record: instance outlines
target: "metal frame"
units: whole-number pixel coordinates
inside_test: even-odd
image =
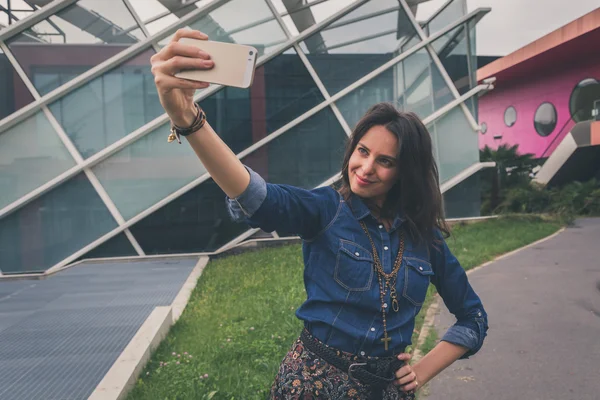
[[[150,38],[152,36],[147,29],[146,25],[143,22],[135,10],[135,9],[131,4],[129,0],[122,0],[128,10],[133,17],[137,25],[142,31],[146,38]],[[159,52],[160,48],[157,43],[153,41],[152,44],[153,49],[157,52]],[[133,29],[127,31],[127,33],[136,29],[133,26]]]
[[[54,0],[53,2],[43,7],[39,10],[31,14],[30,15],[0,31],[0,41],[4,41],[21,32],[24,30],[29,28],[43,20],[78,1],[79,0]]]
[[[217,0],[184,16],[176,23],[151,36],[128,0],[122,0],[147,37],[116,55],[44,96],[40,96],[2,39],[15,35],[58,11],[72,4],[76,0],[57,0],[43,9],[45,13],[37,13],[13,25],[7,35],[7,30],[0,32],[0,44],[11,62],[34,96],[34,102],[0,121],[0,133],[39,111],[44,112],[77,164],[73,167],[4,208],[0,212],[0,218],[62,183],[79,172],[84,172],[117,222],[119,226],[50,268],[47,273],[57,270],[123,231],[141,257],[145,253],[130,232],[129,227],[211,177],[207,173],[165,197],[160,201],[125,222],[112,200],[91,170],[93,166],[167,122],[168,118],[165,113],[85,161],[47,107],[48,102],[57,100],[123,62],[152,47],[157,50],[156,42],[163,39],[180,27],[226,3],[229,0]],[[434,60],[430,43],[486,10],[478,9],[468,14],[429,37],[423,37],[423,33],[411,12],[407,13],[412,23],[417,25],[422,41],[409,50],[397,56],[334,95],[330,95],[299,45],[306,38],[326,28],[334,28],[336,21],[364,4],[368,0],[358,0],[294,37],[270,0],[265,1],[288,38],[281,46],[259,60],[260,66],[290,48],[294,48],[324,97],[324,101],[238,154],[238,158],[242,158],[329,106],[348,135],[352,132],[335,102],[419,50],[426,47]],[[482,84],[460,97],[451,79],[449,88],[454,89],[455,100],[426,118],[424,122],[429,123],[440,117],[457,105],[465,106],[463,101],[490,87]],[[252,229],[235,238],[217,251],[244,240],[259,230]],[[223,88],[217,85],[196,95],[195,101],[205,98]],[[337,174],[319,186],[330,184],[340,178]],[[438,70],[445,72],[438,57]],[[406,12],[407,4],[402,0],[401,4]],[[316,4],[310,2],[305,8]],[[53,11],[47,11],[52,5]]]
[[[289,129],[297,125],[324,108],[380,74],[421,49],[430,43],[467,21],[477,16],[483,9],[477,9],[451,24],[410,49],[392,59],[318,105],[314,107],[245,150],[238,155],[241,158],[263,145],[269,142]],[[0,218],[43,194],[83,170],[84,167],[92,167],[128,145],[144,136],[168,121],[167,113],[157,118],[87,159],[80,165],[73,167],[47,183],[41,186],[0,210]],[[214,86],[198,94],[194,99],[198,101],[211,95],[222,88],[219,86]],[[257,64],[262,65],[279,53],[274,52],[262,57]],[[353,8],[348,7],[342,11],[350,12]],[[296,38],[295,44],[301,40]],[[322,24],[328,23],[326,19]],[[342,14],[336,17],[341,18]],[[287,45],[283,51],[287,50]]]

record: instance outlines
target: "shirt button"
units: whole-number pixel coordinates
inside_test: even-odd
[[[361,356],[365,356],[365,352],[363,351],[361,351],[360,354]]]
[[[419,267],[419,270],[423,271],[423,267]]]
[[[389,249],[387,245],[386,247],[385,245],[384,250],[388,250]]]
[[[359,252],[355,252],[356,257],[357,256],[360,256]]]
[[[479,311],[477,315],[479,316],[482,316],[482,313],[480,312]]]
[[[383,225],[380,224],[378,227],[380,228],[378,229],[383,229]]]
[[[383,308],[387,308],[388,307],[387,303],[384,303],[383,306]]]
[[[372,326],[370,330],[373,332],[375,331],[375,328],[373,327]]]

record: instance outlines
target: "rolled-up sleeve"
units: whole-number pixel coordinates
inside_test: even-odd
[[[250,175],[250,181],[248,186],[244,192],[239,196],[233,199],[226,197],[227,207],[229,214],[234,221],[240,222],[252,216],[257,211],[264,201],[267,195],[267,185],[264,179],[258,174],[250,168],[246,167]]]
[[[289,185],[267,183],[262,177],[250,168],[246,167],[250,175],[250,183],[244,192],[239,196],[233,199],[226,197],[228,211],[233,220],[239,222],[244,222],[254,228],[260,228],[267,232],[277,231],[281,233],[298,235],[304,239],[309,240],[313,238],[325,229],[335,216],[340,204],[339,195],[333,188],[325,187],[309,190]]]
[[[481,349],[488,330],[488,323],[487,314],[479,297],[470,284],[466,273],[456,258],[451,252],[443,238],[439,235],[440,242],[432,249],[432,264],[435,274],[432,281],[448,309],[456,318],[457,322],[447,330],[441,340],[467,348],[468,352],[463,355],[460,359],[466,359],[477,353]]]

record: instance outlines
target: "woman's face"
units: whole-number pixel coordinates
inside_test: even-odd
[[[349,160],[348,170],[350,185],[352,192],[362,198],[374,200],[378,206],[382,206],[388,192],[396,182],[398,174],[396,158],[399,150],[397,137],[383,126],[378,125],[373,127],[360,139]]]

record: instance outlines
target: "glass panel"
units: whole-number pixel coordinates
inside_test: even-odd
[[[270,52],[287,38],[279,24],[273,17],[272,13],[264,0],[232,0],[188,25],[192,28],[199,30],[207,34],[210,40],[251,45],[257,48],[259,56]],[[243,14],[243,18],[236,17]]]
[[[428,25],[428,34],[430,35],[434,34],[462,17],[467,14],[466,4],[465,0],[455,0],[450,4],[435,17],[432,19]]]
[[[116,223],[89,181],[82,173],[20,209],[0,220],[0,263],[4,274],[46,270],[116,227]]]
[[[225,195],[214,181],[210,179],[161,208],[131,227],[130,230],[146,254],[163,254],[214,251],[250,228],[246,224],[233,222],[228,214],[225,205]]]
[[[154,34],[168,27],[178,21],[180,18],[197,9],[205,6],[213,0],[190,0],[186,1],[176,0],[129,0],[134,9],[146,26],[150,34]]]
[[[9,47],[42,96],[76,76],[113,56],[144,38],[140,31],[127,33],[124,28],[137,25],[122,1],[90,0],[81,0],[18,35],[9,41]],[[38,74],[43,76],[38,79]]]
[[[397,0],[373,0],[366,3],[323,30],[306,39],[302,44],[302,48],[307,52],[307,56],[329,92],[334,94],[399,54],[399,47],[416,32]]]
[[[165,124],[137,141],[118,152],[92,169],[126,221],[159,201],[167,195],[184,186],[206,172],[195,154],[184,140],[181,146],[177,143],[166,143],[170,128],[169,124]]]
[[[292,35],[297,35],[299,31],[303,31],[315,24],[321,22],[354,2],[354,0],[328,0],[309,7],[298,9],[306,3],[311,4],[318,0],[310,0],[303,2],[297,2],[297,6],[293,8],[291,14],[281,0],[272,0],[272,2],[279,13],[283,15],[283,19],[288,29]]]
[[[415,112],[419,117],[424,119],[438,109],[452,101],[453,97],[438,70],[425,50],[420,50],[345,96],[336,103],[349,125],[353,127],[369,108],[374,104],[380,102],[391,102],[397,105],[402,110]]]
[[[428,130],[434,138],[436,159],[438,163],[440,178],[440,184],[453,177],[463,170],[479,161],[478,136],[469,123],[461,107],[457,106],[442,117],[433,123],[428,125]]]
[[[154,54],[154,50],[148,50],[133,59],[95,79],[50,105],[50,109],[80,152],[84,158],[88,157],[117,141],[165,112],[160,104],[150,67],[150,57]]]
[[[246,224],[233,222],[228,214],[225,204],[225,193],[210,179],[129,228],[147,254],[157,254],[214,251],[249,229]],[[263,175],[271,183],[284,183],[306,187],[314,187],[340,171],[344,141],[348,138],[328,107],[245,158],[243,162]]]
[[[36,10],[40,8],[39,5],[37,8],[33,6],[28,4],[23,0],[0,0],[0,30],[1,30],[10,25],[14,24],[20,20],[29,16]]]
[[[0,49],[0,94],[0,120],[6,117],[30,103],[34,100],[29,90],[14,69],[2,49]]]
[[[460,218],[477,217],[481,215],[481,170],[447,191],[443,194],[445,213],[446,218]]]
[[[450,32],[449,34],[433,42],[433,46],[441,62],[454,84],[460,95],[464,94],[472,88],[472,83],[469,68],[470,56],[468,52],[469,31],[466,23]]]
[[[257,69],[253,86],[248,89],[242,89],[227,87],[202,101],[201,104],[211,125],[236,154],[248,147],[320,103],[325,101],[297,54],[286,54],[277,57]],[[168,125],[164,125],[111,157],[95,167],[94,171],[124,217],[129,219],[206,172],[188,145],[167,144]]]
[[[329,107],[328,107],[308,119],[247,156],[242,161],[262,176],[270,183],[288,184],[305,188],[314,188],[333,176],[341,170],[344,148],[348,137]]]
[[[138,255],[125,233],[120,233],[87,253],[83,256],[76,260],[77,261],[85,259],[96,258],[117,257],[134,256]]]
[[[75,165],[75,162],[42,112],[38,112],[7,131],[0,134],[0,209],[4,207]]]

